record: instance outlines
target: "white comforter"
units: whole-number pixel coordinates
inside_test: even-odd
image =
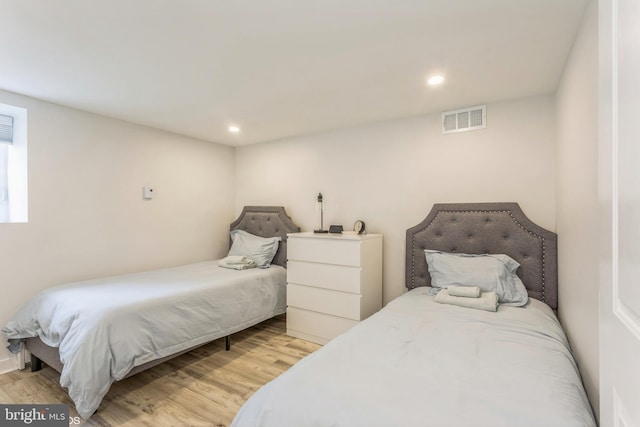
[[[343,426],[348,427],[403,426],[500,427],[595,426],[591,410],[565,336],[555,316],[547,305],[533,299],[527,307],[500,307],[495,313],[435,303],[425,288],[418,288],[396,299],[380,312],[335,339],[262,388],[241,408],[232,425],[236,427],[268,427]]]
[[[134,367],[239,331],[285,311],[286,305],[286,270],[278,265],[267,269],[255,269],[239,271],[220,268],[217,260],[172,268],[74,283],[49,289],[30,300],[3,329],[10,340],[38,336],[48,345],[59,348],[63,368],[59,384],[66,387],[80,415],[86,419],[96,410],[113,382],[123,378]]]

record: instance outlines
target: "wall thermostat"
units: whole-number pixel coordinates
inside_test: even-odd
[[[154,189],[149,186],[145,186],[144,188],[143,186],[143,199],[148,200],[153,199]]]

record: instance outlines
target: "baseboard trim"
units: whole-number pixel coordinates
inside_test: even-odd
[[[17,356],[13,355],[8,358],[7,358],[0,360],[0,374],[3,374],[17,370],[18,370],[19,366],[18,360]]]

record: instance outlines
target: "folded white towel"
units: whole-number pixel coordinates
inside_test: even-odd
[[[224,258],[223,261],[227,264],[254,264],[254,262],[252,259],[245,256],[239,255],[232,255]]]
[[[481,295],[481,291],[479,287],[475,286],[471,287],[465,286],[452,285],[447,288],[448,294],[451,296],[463,297],[472,298],[479,298]]]
[[[497,311],[498,303],[498,295],[494,292],[482,292],[480,298],[472,298],[451,296],[447,291],[447,289],[443,289],[435,296],[435,301],[439,303],[455,305],[463,307],[476,309],[493,312]]]
[[[218,263],[220,267],[238,270],[243,270],[253,268],[257,267],[256,266],[255,262],[251,259],[247,257],[241,256],[229,256],[222,259]]]

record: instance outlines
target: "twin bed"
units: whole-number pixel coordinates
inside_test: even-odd
[[[554,312],[557,308],[557,262],[556,235],[530,222],[516,203],[437,204],[423,222],[406,231],[406,286],[409,291],[363,322],[338,337],[256,392],[239,411],[232,425],[236,427],[373,426],[596,426],[569,344]],[[281,208],[247,207],[231,227],[261,236],[280,236],[282,240],[271,269],[217,272],[230,279],[228,283],[205,284],[213,270],[220,270],[214,262],[119,277],[116,293],[101,280],[85,283],[80,291],[86,308],[77,315],[98,326],[92,333],[62,332],[49,326],[66,310],[76,310],[66,304],[66,293],[77,290],[75,284],[57,289],[61,294],[40,321],[39,329],[14,338],[26,338],[30,351],[46,363],[61,370],[61,382],[68,390],[83,418],[91,415],[112,383],[167,358],[245,328],[285,311],[286,253],[286,233],[299,231]],[[493,312],[436,303],[432,290],[432,267],[426,263],[425,250],[453,254],[506,254],[519,264],[517,274],[526,287],[529,302],[521,308],[502,304]],[[185,289],[201,303],[192,306],[176,288]],[[67,344],[84,343],[83,349],[68,350]],[[192,319],[188,325],[179,324],[182,318]],[[91,377],[97,375],[102,379],[95,385]],[[95,320],[107,318],[107,324]],[[184,276],[192,278],[187,285]]]
[[[18,312],[4,329],[16,351],[24,343],[32,356],[32,368],[37,368],[43,362],[60,372],[60,384],[67,389],[82,418],[89,418],[97,408],[113,383],[211,341],[225,337],[235,333],[286,311],[286,260],[287,234],[301,229],[292,222],[282,207],[250,207],[244,208],[238,219],[231,224],[230,231],[239,230],[259,237],[280,239],[270,268],[253,268],[239,271],[220,267],[217,260],[164,269],[73,283],[48,289],[34,297]]]
[[[485,426],[489,427],[510,426],[532,427],[563,426],[588,427],[596,424],[565,335],[553,311],[557,308],[556,235],[532,223],[515,203],[485,203],[481,204],[438,204],[424,220],[406,232],[406,286],[410,290],[378,312],[303,360],[255,393],[239,411],[232,427],[378,426]],[[434,250],[449,254],[506,254],[519,263],[518,275],[526,287],[530,301],[523,307],[501,305],[493,312],[437,303],[431,291],[433,267],[427,264],[425,250]]]

